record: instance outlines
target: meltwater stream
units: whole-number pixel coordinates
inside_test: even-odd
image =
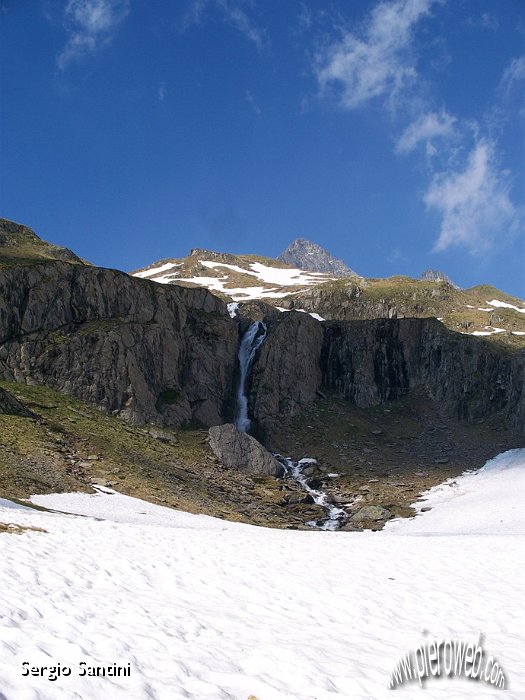
[[[295,461],[280,455],[274,455],[283,466],[286,474],[291,476],[312,498],[315,504],[320,506],[326,510],[327,518],[323,521],[308,521],[306,524],[319,529],[332,531],[340,528],[347,518],[347,514],[345,510],[337,507],[330,502],[329,498],[325,492],[319,489],[315,489],[311,487],[307,476],[301,472],[308,465],[318,463],[314,458],[305,458]]]
[[[234,424],[241,432],[248,432],[252,423],[248,416],[248,398],[247,391],[249,374],[257,351],[266,339],[267,327],[263,322],[255,321],[248,328],[242,338],[238,354],[239,366],[239,383],[237,393],[237,401]],[[308,521],[308,525],[324,530],[337,530],[346,519],[347,515],[346,511],[333,505],[325,492],[319,489],[315,489],[310,486],[308,477],[302,473],[304,468],[310,464],[316,463],[316,459],[306,458],[296,461],[280,455],[274,455],[285,469],[285,475],[294,479],[311,497],[314,502],[325,510],[327,517],[324,521]]]

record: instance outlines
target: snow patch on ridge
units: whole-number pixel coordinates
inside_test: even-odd
[[[488,301],[485,303],[489,304],[494,307],[507,308],[512,309],[520,313],[525,313],[525,308],[520,308],[514,305],[510,304],[506,302],[500,301],[496,299],[492,299],[494,300]]]

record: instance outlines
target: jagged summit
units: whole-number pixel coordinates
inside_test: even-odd
[[[299,269],[310,271],[327,273],[337,277],[353,277],[358,275],[341,260],[334,258],[331,253],[317,244],[303,238],[296,238],[277,259]]]
[[[421,274],[420,279],[426,281],[446,282],[451,285],[456,289],[460,290],[460,287],[456,284],[453,281],[447,274],[441,271],[433,269],[427,269]]]

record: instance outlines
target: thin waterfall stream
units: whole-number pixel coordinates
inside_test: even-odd
[[[251,422],[248,416],[248,380],[250,371],[257,351],[265,340],[267,332],[267,326],[262,322],[257,321],[252,323],[242,337],[238,355],[240,373],[237,394],[237,402],[235,419],[234,424],[241,432],[248,432],[251,426]]]
[[[255,356],[267,337],[267,327],[264,322],[254,321],[248,328],[242,337],[238,353],[239,369],[239,378],[234,425],[242,432],[249,432],[251,425],[248,410],[248,382]],[[309,465],[317,463],[315,459],[306,457],[296,461],[278,454],[273,454],[282,465],[286,476],[292,478],[309,494],[315,504],[321,506],[326,512],[326,519],[319,521],[309,521],[305,524],[318,529],[334,531],[340,528],[347,518],[347,511],[332,504],[329,497],[322,489],[314,488],[310,485],[309,477],[303,474],[303,469]]]

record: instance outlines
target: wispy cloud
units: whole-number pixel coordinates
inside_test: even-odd
[[[415,25],[430,12],[431,6],[441,0],[396,0],[392,2],[382,2],[373,9],[361,32],[344,31],[342,37],[330,45],[318,55],[316,73],[318,82],[323,92],[330,88],[334,88],[345,108],[354,109],[363,105],[374,98],[385,97],[394,98],[417,77],[416,64],[412,49]]]
[[[447,139],[454,136],[456,119],[445,111],[439,113],[433,112],[428,112],[421,115],[406,128],[397,140],[395,149],[398,154],[406,154],[414,150],[420,143],[424,142],[427,147],[427,153],[435,151],[431,141],[438,139]]]
[[[262,49],[265,43],[265,33],[250,17],[247,10],[253,7],[254,3],[250,0],[192,0],[189,5],[186,12],[184,24],[185,28],[193,24],[200,24],[210,9],[214,9],[219,11],[227,22],[233,26],[250,41],[254,43],[259,50]]]
[[[493,31],[497,31],[499,27],[499,22],[497,17],[487,12],[485,12],[478,16],[469,18],[466,23],[468,26],[474,29],[483,29]]]
[[[460,246],[466,247],[473,254],[484,254],[498,242],[517,232],[520,225],[519,213],[511,201],[509,196],[510,184],[508,174],[499,170],[495,161],[495,144],[487,140],[480,140],[473,148],[463,169],[455,172],[445,172],[436,174],[423,199],[428,208],[437,210],[443,216],[439,237],[434,247],[434,251],[443,251],[451,247]]]
[[[247,102],[250,106],[255,114],[259,116],[263,113],[253,94],[248,90],[245,94],[245,98]]]
[[[64,13],[65,23],[68,38],[64,48],[57,59],[58,68],[62,71],[73,61],[80,60],[87,55],[94,53],[103,46],[110,42],[117,28],[129,12],[129,0],[67,0]]]
[[[505,96],[509,96],[513,91],[517,84],[525,79],[525,55],[521,56],[521,57],[513,59],[504,71],[500,85],[500,89]]]
[[[166,95],[166,85],[164,81],[163,81],[161,82],[160,82],[157,88],[157,97],[160,102],[164,102]]]

